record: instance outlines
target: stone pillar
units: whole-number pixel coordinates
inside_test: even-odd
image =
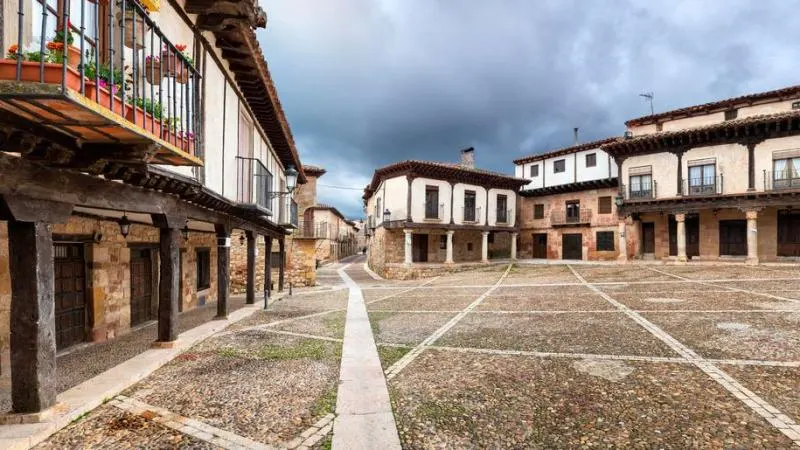
[[[413,260],[412,253],[412,230],[408,229],[404,229],[404,264],[408,265],[412,264]]]
[[[272,286],[271,282],[272,260],[271,256],[272,252],[272,237],[268,236],[265,236],[265,265],[264,290],[265,288],[264,297],[264,309],[267,309],[268,305],[268,301],[271,291]]]
[[[757,222],[759,210],[755,209],[746,211],[747,227],[747,258],[746,260],[747,264],[759,264],[758,249],[758,226]]]
[[[675,218],[677,226],[677,258],[679,262],[687,262],[688,260],[686,250],[686,242],[685,219],[685,214],[681,213],[679,214],[675,214]]]
[[[285,238],[281,238],[278,242],[279,242],[279,272],[278,291],[281,292],[284,290],[285,266],[285,261],[286,257],[285,252]]]
[[[224,227],[217,227],[217,285],[218,289],[217,310],[217,314],[216,318],[221,319],[227,318],[228,312],[228,303],[230,280],[229,276],[230,258],[231,232],[230,228]]]
[[[628,262],[627,243],[627,225],[624,218],[618,221],[619,249],[618,262],[623,263]]]
[[[516,260],[517,258],[517,241],[518,233],[511,233],[511,251],[510,256],[511,260]]]
[[[57,387],[54,288],[54,258],[51,225],[41,222],[21,222],[12,220],[8,222],[9,248],[9,263],[12,295],[10,317],[10,330],[12,398],[12,410],[17,413],[35,413],[52,407],[56,403]]]
[[[255,268],[256,260],[256,235],[250,231],[246,231],[247,249],[246,287],[246,304],[255,304],[255,276],[256,266]]]
[[[454,230],[447,230],[446,253],[446,263],[454,263],[453,254],[453,240]]]
[[[484,231],[483,233],[482,231],[482,257],[481,262],[487,263],[489,262],[488,255],[488,239],[489,233],[488,231]]]
[[[161,227],[160,232],[160,269],[158,315],[158,335],[157,342],[164,346],[175,341],[178,335],[178,316],[180,297],[180,247],[183,239],[180,228],[174,227]]]

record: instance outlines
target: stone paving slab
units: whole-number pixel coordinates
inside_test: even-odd
[[[714,282],[710,284],[722,287],[730,287],[758,292],[764,292],[779,295],[784,295],[791,292],[791,298],[797,298],[797,292],[800,291],[800,278],[793,280],[782,280],[760,281],[742,281]]]
[[[600,290],[610,295],[630,308],[636,310],[765,310],[795,310],[800,312],[800,303],[775,300],[747,293],[729,291],[715,292],[697,291],[633,293],[600,287]]]
[[[725,370],[748,388],[791,417],[796,423],[800,423],[800,368],[771,367],[759,366],[723,366]]]
[[[429,286],[478,286],[491,285],[498,281],[505,271],[508,265],[503,264],[497,264],[488,267],[456,273],[442,277],[427,284]]]
[[[583,311],[604,310],[613,311],[615,308],[598,295],[584,288],[580,294],[566,294],[558,293],[545,294],[539,293],[533,293],[525,295],[513,294],[498,294],[497,290],[494,294],[488,296],[477,308],[477,310],[490,311],[494,310],[507,311],[545,311],[552,310],[561,311],[566,310]]]
[[[745,314],[717,313],[690,313],[686,314],[647,312],[642,312],[641,315],[705,358],[732,359],[745,359],[785,361],[800,361],[800,313],[773,313],[754,312]]]
[[[421,342],[452,319],[455,313],[411,313],[382,311],[369,313],[369,318],[375,340],[379,343],[401,344],[414,346]]]
[[[674,278],[648,269],[644,267],[633,265],[592,266],[577,265],[573,268],[589,282],[603,282],[612,281],[616,282],[639,281],[668,281]]]
[[[516,266],[512,268],[503,283],[504,284],[529,283],[572,283],[576,281],[575,277],[567,267],[563,265],[544,265],[542,266]]]
[[[596,315],[571,313],[561,314],[517,314],[511,315],[469,314],[457,325],[436,342],[436,345],[555,352],[660,356],[677,356],[668,347],[652,336],[644,329],[620,313],[608,313]]]
[[[328,314],[305,318],[280,324],[273,327],[275,330],[288,331],[299,333],[316,335],[340,339],[344,337],[345,315],[345,311],[339,311]]]
[[[383,301],[372,303],[367,305],[368,311],[379,310],[440,310],[444,311],[461,310],[467,306],[480,296],[480,293],[472,295],[444,295],[432,290],[426,295],[420,295],[408,296],[405,294]]]
[[[697,266],[689,264],[687,265],[671,265],[658,267],[658,270],[691,279],[701,279],[705,280],[720,279],[736,279],[759,278],[786,278],[792,276],[780,271],[770,270],[756,266],[734,265],[707,265]]]
[[[430,349],[418,358],[390,383],[401,437],[405,448],[760,448],[790,448],[793,442],[750,410],[699,370],[689,365],[611,361],[551,360],[531,357],[455,354]]]

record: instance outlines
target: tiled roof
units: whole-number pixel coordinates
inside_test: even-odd
[[[746,95],[673,110],[629,120],[625,124],[630,127],[660,121],[658,120],[678,116],[691,116],[703,114],[736,106],[756,103],[762,100],[773,99],[783,99],[800,98],[800,85],[759,93]]]
[[[443,162],[415,160],[405,160],[375,170],[371,183],[365,188],[364,199],[368,199],[383,179],[403,174],[407,174],[444,180],[516,190],[520,187],[528,183],[528,180],[518,178],[505,174],[481,169],[467,168],[459,164]]]
[[[562,155],[574,153],[581,151],[597,148],[604,144],[615,141],[617,137],[612,137],[599,140],[592,141],[542,153],[527,156],[513,161],[515,165],[523,164],[541,160]]]
[[[304,164],[303,167],[304,172],[308,175],[313,176],[319,177],[327,173],[326,169],[320,166],[312,165],[308,164]]]

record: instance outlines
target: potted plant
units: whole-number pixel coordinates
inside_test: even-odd
[[[45,45],[50,52],[50,56],[51,62],[55,63],[62,64],[66,54],[67,64],[73,68],[77,68],[80,63],[81,57],[80,49],[73,46],[74,38],[71,29],[71,22],[68,21],[67,26],[62,26],[57,29],[54,39]]]
[[[162,52],[161,60],[163,60],[165,75],[176,78],[176,82],[180,84],[185,84],[188,82],[190,70],[186,63],[193,66],[193,60],[186,51],[187,45],[185,44],[176,44],[175,48],[177,52],[172,51],[169,47],[165,46]],[[182,58],[177,57],[179,52]]]
[[[29,82],[42,82],[50,84],[61,84],[63,78],[63,65],[53,63],[54,59],[53,55],[36,51],[28,52],[21,52],[17,45],[12,45],[7,49],[6,58],[0,59],[0,79],[7,80],[17,80],[17,62],[21,60],[21,71],[19,80]],[[66,87],[75,90],[80,90],[80,76],[74,67],[67,67]]]
[[[161,64],[161,60],[159,56],[154,56],[148,55],[145,59],[145,65],[144,70],[146,79],[149,84],[156,85],[160,85],[163,75],[166,75],[162,71]]]
[[[126,112],[126,119],[131,122],[158,137],[162,136],[162,105],[157,100],[141,98],[137,98],[135,102],[129,98],[128,102],[133,106]]]
[[[102,63],[98,68],[94,61],[85,64],[84,74],[86,78],[85,85],[86,86],[85,95],[102,106],[108,108],[112,107],[111,96],[118,97],[121,90],[122,80],[124,76],[123,69],[115,68],[112,73],[110,66]],[[124,105],[121,99],[116,99],[113,103],[113,111],[119,115],[125,117],[130,107],[128,105]]]
[[[126,10],[124,14],[120,11],[116,13],[116,18],[119,24],[124,30],[124,45],[129,48],[140,50],[145,47],[145,38],[150,29],[145,22],[144,17],[138,14],[134,6],[129,2]],[[123,17],[124,19],[124,28],[123,25]]]

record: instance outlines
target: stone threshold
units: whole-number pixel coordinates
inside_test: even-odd
[[[0,426],[0,448],[10,450],[27,450],[48,438],[77,419],[113,398],[132,385],[145,378],[197,343],[210,337],[230,325],[246,318],[263,309],[262,304],[257,303],[253,305],[246,305],[239,309],[230,313],[227,320],[212,320],[180,334],[172,348],[150,349],[64,392],[60,393],[57,397],[58,410],[43,422]],[[286,293],[276,294],[272,297],[273,302],[281,299]]]

